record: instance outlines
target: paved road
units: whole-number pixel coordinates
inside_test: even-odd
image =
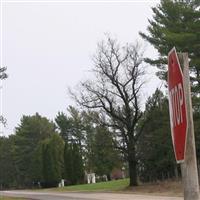
[[[181,197],[171,197],[142,195],[129,194],[109,193],[79,193],[69,192],[65,193],[49,192],[37,192],[17,191],[1,191],[0,194],[0,196],[5,196],[22,197],[30,199],[41,200],[183,200],[183,198]]]

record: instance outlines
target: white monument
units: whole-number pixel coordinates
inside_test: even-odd
[[[87,174],[87,182],[88,184],[92,183],[96,183],[96,180],[95,173],[89,173],[91,174]]]

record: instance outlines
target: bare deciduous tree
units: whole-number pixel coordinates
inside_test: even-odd
[[[136,131],[139,119],[141,118],[142,114],[140,106],[141,106],[141,89],[144,83],[144,71],[142,66],[143,60],[143,55],[138,44],[134,45],[128,44],[122,47],[116,40],[107,37],[107,39],[98,44],[97,51],[94,57],[94,67],[93,71],[95,75],[95,78],[81,83],[80,90],[76,93],[72,92],[73,96],[80,105],[90,109],[96,109],[105,116],[104,123],[115,130],[116,136],[115,136],[119,149],[121,149],[126,156],[129,166],[130,182],[130,186],[134,186],[137,185],[137,168],[136,145],[141,132]]]

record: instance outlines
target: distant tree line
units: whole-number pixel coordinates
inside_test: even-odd
[[[116,168],[120,169],[127,164],[127,160],[123,153],[117,148],[116,144],[117,138],[114,138],[115,130],[110,129],[100,123],[98,113],[89,111],[80,111],[73,107],[68,107],[68,114],[59,112],[55,119],[55,124],[37,113],[32,116],[23,116],[20,124],[16,129],[16,133],[7,137],[0,137],[0,184],[2,189],[9,188],[53,187],[58,185],[61,179],[66,179],[66,184],[70,185],[86,183],[85,174],[93,172],[100,176],[106,175],[110,180],[112,171]],[[180,170],[175,161],[171,139],[170,131],[168,107],[168,102],[167,98],[158,88],[153,95],[147,100],[145,109],[143,115],[138,124],[139,131],[145,120],[145,126],[142,130],[142,135],[137,142],[136,146],[137,166],[137,179],[143,182],[149,182],[180,177]],[[200,143],[198,130],[196,131],[197,157],[199,162],[200,158],[198,143]],[[200,123],[200,118],[195,118],[195,125]]]
[[[79,112],[78,110],[72,107],[69,107],[69,117],[63,113],[58,113],[54,123],[50,121],[46,118],[41,116],[37,113],[32,116],[23,116],[21,120],[20,125],[16,127],[16,131],[14,135],[10,135],[8,138],[4,137],[0,137],[0,164],[1,168],[0,173],[0,182],[1,188],[19,188],[42,187],[56,187],[62,179],[66,180],[66,184],[71,185],[85,183],[85,173],[94,172],[98,175],[107,175],[109,176],[114,168],[121,167],[121,156],[119,152],[115,150],[107,128],[100,125],[94,122],[94,113]]]

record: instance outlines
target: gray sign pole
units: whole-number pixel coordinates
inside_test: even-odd
[[[188,54],[186,53],[179,53],[178,55],[180,63],[181,66],[183,70],[184,81],[185,99],[186,99],[187,115],[188,122],[187,133],[186,147],[185,156],[185,162],[181,164],[182,179],[184,188],[184,200],[200,200],[199,188],[199,184],[197,166],[196,155],[195,140],[194,136],[193,115],[192,111],[191,92],[190,84],[189,71],[189,67]]]

